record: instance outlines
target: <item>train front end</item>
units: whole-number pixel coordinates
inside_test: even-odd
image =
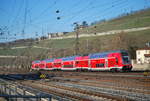
[[[131,71],[132,70],[132,66],[130,57],[127,51],[123,51],[121,52],[122,62],[122,71]]]

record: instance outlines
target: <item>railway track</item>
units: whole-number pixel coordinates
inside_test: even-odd
[[[132,92],[122,90],[118,90],[110,88],[95,87],[91,86],[83,85],[75,84],[61,83],[57,83],[57,85],[62,86],[70,87],[82,89],[87,90],[93,92],[99,93],[103,93],[108,95],[117,96],[124,98],[127,98],[131,100],[132,98],[132,100],[143,101],[149,101],[146,99],[150,99],[150,98],[149,94],[145,94]]]
[[[47,83],[40,82],[39,84],[39,81],[37,85],[37,83],[35,84],[30,85],[30,86],[35,87],[42,89],[46,89],[44,90],[49,91],[52,93],[54,93],[58,95],[62,95],[68,97],[66,98],[71,97],[70,99],[74,100],[87,101],[120,101],[124,100],[125,101],[129,101],[129,100],[131,101],[131,99],[125,98],[120,97],[116,96],[109,95],[104,93],[96,92],[90,90],[82,89],[78,87],[79,88],[75,88],[70,86],[59,85],[55,83],[51,83],[53,82],[47,84]]]
[[[124,72],[118,72],[114,73],[106,71],[95,71],[97,72],[83,71],[80,72],[76,71],[42,71],[40,72],[44,74],[48,74],[53,75],[51,74],[55,75],[59,75],[60,76],[65,75],[78,76],[82,76],[80,75],[85,76],[96,76],[94,77],[99,76],[106,76],[104,77],[108,76],[109,78],[109,76],[114,77],[128,77],[128,78],[132,77],[130,78],[134,77],[143,78],[144,76],[144,72],[142,71],[138,71]],[[150,71],[149,73],[148,71],[149,75],[148,74],[147,78],[150,78]]]
[[[76,84],[86,85],[90,86],[94,86],[106,88],[112,88],[110,89],[114,88],[113,89],[123,90],[131,92],[135,92],[147,94],[150,94],[150,89],[149,89],[145,87],[146,88],[142,87],[136,87],[138,86],[134,87],[129,86],[126,84],[123,85],[123,84],[116,83],[118,84],[111,82],[104,82],[106,81],[102,82],[101,82],[93,80],[85,80],[75,79],[69,78],[57,77],[53,77],[54,78],[47,80],[51,82],[52,81],[61,82],[65,82],[69,83],[67,82],[71,83],[69,82]],[[47,82],[46,80],[45,82]]]
[[[149,90],[150,84],[149,86],[150,79],[149,77],[145,77],[140,74],[142,73],[136,73],[136,75],[133,74],[133,76],[125,76],[129,74],[122,73],[116,74],[112,73],[108,74],[110,73],[95,74],[95,72],[50,72],[49,79],[41,80],[19,80],[18,82],[17,78],[15,81],[24,85],[41,90],[41,91],[45,92],[69,99],[75,101],[122,101],[122,100],[126,101],[130,101],[134,100],[139,101],[149,101],[150,99],[150,88]],[[137,78],[137,74],[140,75],[142,76],[140,77],[139,75]],[[121,76],[120,78],[119,76],[120,74]],[[12,78],[12,80],[14,79],[16,78]],[[118,76],[114,76],[115,75],[116,75]]]
[[[39,81],[34,84],[30,86],[34,87],[38,87],[36,88],[42,87],[46,90],[47,87],[51,92],[55,92],[55,94],[60,93],[64,95],[62,96],[70,96],[76,99],[76,100],[83,99],[81,100],[94,101],[122,101],[122,100],[126,101],[130,101],[134,100],[139,101],[149,101],[150,99],[150,94],[146,94],[139,92],[135,92],[138,90],[135,90],[132,92],[128,89],[129,90],[117,89],[107,87],[103,88],[105,87],[92,86],[80,84],[69,83],[57,82],[49,82]],[[28,82],[27,84],[29,84]],[[37,84],[38,82],[38,86]]]

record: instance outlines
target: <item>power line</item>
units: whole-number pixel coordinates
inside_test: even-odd
[[[89,2],[87,6],[86,6],[82,9],[81,9],[78,11],[69,15],[61,16],[64,18],[66,17],[64,16],[68,17],[72,17],[69,19],[72,19],[78,16],[75,16],[85,12],[88,12],[94,9],[95,8],[99,7],[103,7],[104,5],[108,5],[118,1],[119,0],[116,0],[112,2],[107,2],[103,4],[95,5],[97,6],[92,6],[92,5],[94,1],[92,0],[93,1]]]
[[[90,15],[90,18],[93,18],[93,17],[100,17],[100,16],[105,16],[107,14],[107,11],[109,11],[112,10],[112,8],[119,7],[121,6],[122,7],[122,4],[127,3],[126,0],[122,0],[122,1],[120,0],[121,2],[116,2],[115,4],[113,4],[111,6],[104,9],[101,9],[101,11],[98,11],[98,12],[102,12],[102,13],[100,13],[101,15],[96,15],[96,16],[95,15],[94,16],[91,16],[90,14],[89,16],[84,17],[82,19],[80,19],[80,21],[83,21],[83,19],[86,19],[89,18]],[[103,11],[103,12],[102,11]],[[110,14],[110,13],[109,13]]]
[[[0,7],[0,11],[4,13],[2,14],[6,14],[4,15],[9,16],[9,14],[5,9],[1,8]]]
[[[73,13],[76,15],[72,15],[70,19],[69,17],[67,15],[67,18],[69,18],[67,21],[68,23],[69,20],[73,20],[73,18],[81,17],[78,15],[84,12],[87,12],[87,11],[90,12],[90,10],[94,10],[89,8],[95,8],[99,6],[102,7],[104,6],[102,5],[106,5],[111,4],[109,7],[104,10],[103,8],[103,12],[106,12],[104,11],[109,9],[109,11],[112,7],[112,4],[117,3],[115,4],[120,4],[118,2],[118,0],[114,0],[116,1],[104,3],[99,5],[93,6],[95,5],[91,6],[89,5],[91,4],[90,2],[88,7],[85,7],[84,11],[83,9],[79,11],[81,12],[79,12]],[[62,23],[63,24],[66,22]],[[113,5],[115,6],[117,5]],[[119,1],[119,2],[120,2],[121,1]],[[86,8],[86,11],[85,10]]]
[[[27,10],[30,12],[35,8],[36,8],[36,7],[40,2],[39,1],[41,0],[36,0],[36,3],[32,6],[33,7]]]
[[[59,0],[55,0],[52,4],[43,10],[39,15],[40,16],[37,16],[29,21],[31,22],[27,24],[28,27],[32,25],[32,23],[36,21],[48,11],[48,9],[50,9],[56,5],[58,1]]]
[[[37,20],[42,16],[45,14],[43,13],[45,13],[49,10],[47,9],[51,9],[51,8],[55,6],[53,5],[56,5],[58,1],[59,0],[55,0],[52,4],[43,10],[39,15],[32,19],[35,19],[31,21],[33,22],[32,23]]]
[[[27,16],[27,12],[28,2],[29,1],[25,0],[25,4],[24,15],[23,27],[22,32],[23,37],[24,37],[26,28]]]
[[[17,24],[18,21],[20,21],[18,17],[19,17],[19,15],[21,14],[21,11],[23,7],[22,6],[24,5],[24,1],[23,0],[21,0],[20,5],[18,6],[18,10],[16,11],[17,13],[16,13],[16,16],[14,16],[14,19],[12,20],[11,24],[9,25],[10,27],[9,28],[12,28],[19,25],[19,24]],[[13,30],[11,30],[11,33]],[[15,6],[16,7],[16,6]],[[17,20],[18,19],[18,20]]]

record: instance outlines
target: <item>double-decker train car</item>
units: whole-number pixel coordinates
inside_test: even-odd
[[[61,69],[63,65],[62,64],[62,59],[60,58],[58,59],[54,59],[53,65],[53,69],[57,70],[61,70]]]
[[[90,66],[91,68],[89,69],[94,70],[113,70],[111,71],[124,70],[122,71],[129,70],[129,72],[132,68],[131,62],[128,52],[123,50],[118,50],[120,51],[114,51],[99,53],[91,54],[89,55],[90,61]]]
[[[79,56],[75,58],[75,68],[78,69],[88,69],[90,67],[89,64],[89,56]]]
[[[54,59],[47,59],[45,60],[46,64],[46,68],[44,69],[49,70],[53,70],[54,69],[53,66]]]
[[[35,64],[36,66],[36,68],[42,69],[53,70],[71,70],[84,69],[94,71],[106,70],[117,71],[131,71],[132,67],[130,57],[127,51],[123,50],[119,50],[115,51],[111,51],[107,52],[97,53],[90,54],[86,56],[75,56],[65,57],[57,59],[49,59],[43,60],[39,62],[39,60],[36,64],[35,60],[32,64],[33,65],[32,69],[35,69]]]
[[[46,67],[46,62],[47,61],[43,60],[41,61],[40,61],[39,65],[39,69],[43,69],[43,71]]]
[[[69,56],[71,57],[66,57],[62,58],[62,66],[61,70],[76,70],[75,62],[75,58],[78,56]]]

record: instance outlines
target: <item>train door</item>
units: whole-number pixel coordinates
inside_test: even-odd
[[[46,64],[46,68],[49,70],[52,70],[53,68],[53,63],[51,62]]]
[[[61,69],[62,65],[61,62],[55,62],[54,65],[54,69]]]
[[[91,70],[104,70],[106,66],[106,63],[105,58],[101,58],[103,59],[91,59],[90,62]]]
[[[75,69],[74,66],[74,61],[65,61],[64,63],[63,61],[63,66],[61,67],[64,67],[60,69],[64,70],[71,70]]]
[[[108,68],[118,68],[119,64],[118,66],[118,58],[114,57],[110,58],[108,58],[108,62],[107,65],[108,63]]]

